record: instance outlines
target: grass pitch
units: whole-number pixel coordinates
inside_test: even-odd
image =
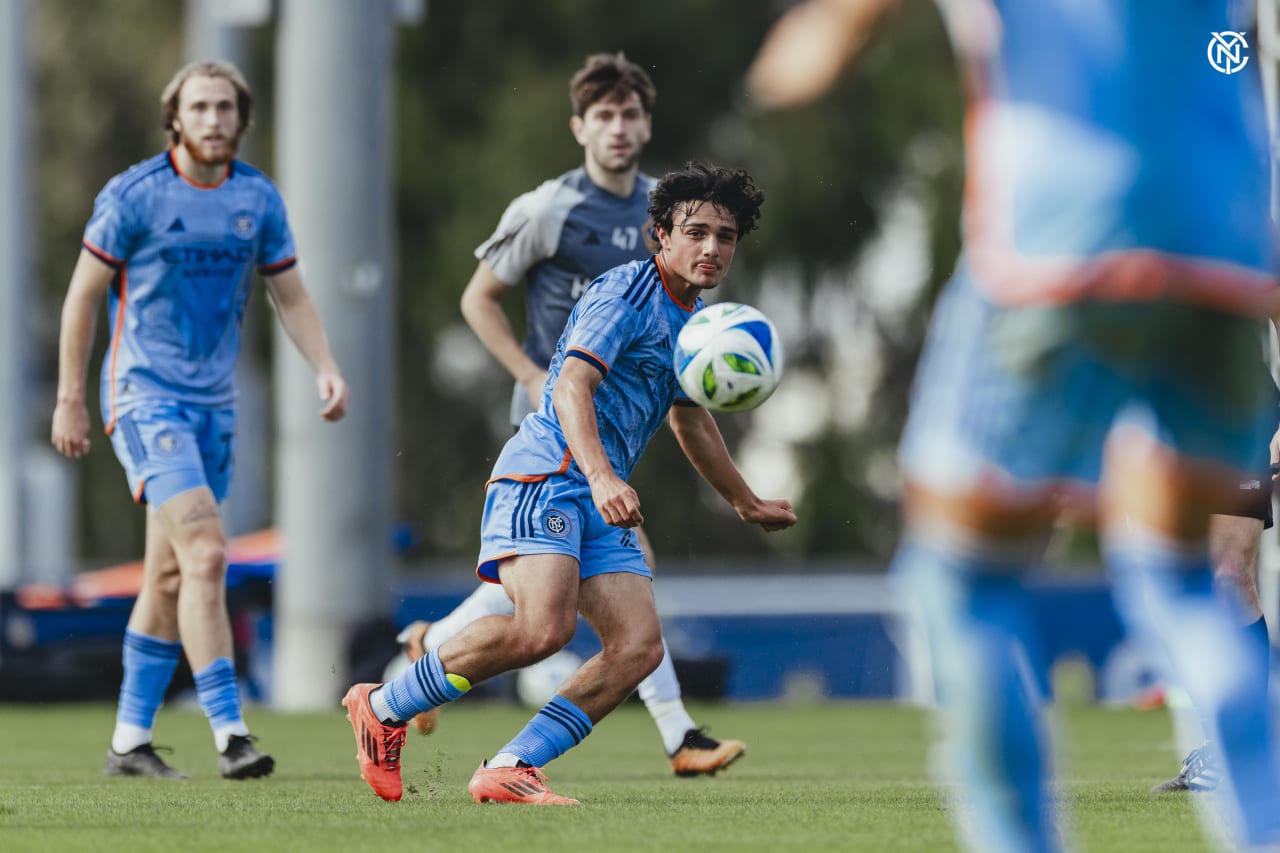
[[[439,732],[426,739],[410,731],[403,757],[406,794],[398,805],[379,801],[358,777],[352,733],[343,713],[279,714],[250,708],[247,717],[263,748],[277,758],[277,772],[268,779],[233,782],[219,778],[211,735],[199,711],[165,708],[158,719],[156,742],[175,747],[169,762],[194,777],[183,782],[104,778],[100,773],[115,713],[109,705],[0,706],[0,851],[22,851],[303,851],[416,850],[615,851],[955,851],[949,822],[926,769],[929,738],[928,715],[911,708],[874,704],[692,706],[691,713],[714,734],[741,738],[749,744],[746,758],[715,778],[677,779],[670,773],[655,729],[641,705],[630,703],[606,719],[586,742],[549,766],[551,789],[584,801],[579,809],[473,805],[465,786],[480,760],[500,747],[531,715],[523,708],[466,701],[443,712]],[[1205,851],[1188,796],[1150,796],[1147,789],[1178,769],[1169,720],[1163,713],[1077,708],[1060,714],[1060,779],[1076,848],[1087,851]]]

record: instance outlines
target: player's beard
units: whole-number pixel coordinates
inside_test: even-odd
[[[222,153],[215,155],[207,155],[198,141],[185,134],[181,135],[181,144],[194,161],[202,166],[220,166],[225,165],[233,159],[238,148],[240,137],[238,133],[233,137],[227,139]]]

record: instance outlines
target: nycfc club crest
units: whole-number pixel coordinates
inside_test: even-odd
[[[570,519],[558,510],[552,509],[545,512],[542,518],[543,529],[551,538],[561,539],[567,537],[571,531]]]
[[[177,452],[180,447],[180,440],[176,434],[170,431],[166,430],[156,435],[154,442],[156,448],[158,452],[164,455],[171,455]]]
[[[252,240],[258,232],[258,220],[251,211],[238,211],[232,216],[230,226],[231,233],[238,238],[244,240]]]

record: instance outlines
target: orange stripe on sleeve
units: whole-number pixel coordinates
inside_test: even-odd
[[[296,255],[274,263],[266,265],[259,265],[258,269],[261,274],[266,275],[270,275],[285,271],[293,266],[297,263]]]
[[[110,266],[118,268],[124,265],[124,260],[115,257],[93,244],[88,239],[82,239],[82,246],[97,258]]]
[[[601,373],[607,375],[610,369],[609,365],[597,355],[581,347],[571,347],[566,352],[566,357],[575,357],[586,361],[599,369]]]
[[[117,361],[123,333],[125,312],[127,308],[127,300],[128,288],[126,271],[122,269],[119,275],[120,284],[119,297],[115,326],[112,336],[108,375],[109,387],[109,420],[105,428],[106,433],[110,435],[114,428],[117,420],[116,405],[116,373]]]

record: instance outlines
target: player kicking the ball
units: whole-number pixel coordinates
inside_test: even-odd
[[[570,81],[571,131],[584,152],[584,164],[518,197],[510,204],[491,236],[475,250],[479,262],[461,298],[462,314],[483,345],[516,379],[509,416],[516,429],[538,404],[556,343],[578,298],[595,276],[619,264],[651,257],[646,242],[649,196],[656,179],[640,171],[639,160],[650,135],[656,88],[643,68],[620,54],[592,54]],[[638,693],[658,729],[673,773],[679,776],[713,775],[744,755],[745,745],[737,739],[716,740],[699,728],[686,709],[670,653],[666,653],[657,668],[639,684]],[[465,625],[484,616],[512,614],[514,605],[502,586],[483,583],[453,611],[435,623],[414,622],[399,637],[409,663],[417,660],[455,635]],[[524,281],[527,324],[523,346],[516,338],[501,302]],[[415,728],[426,735],[436,728],[438,709],[414,717]],[[655,568],[655,555],[642,527],[633,530],[650,570]]]
[[[568,806],[578,802],[549,791],[541,767],[579,743],[657,666],[664,654],[649,572],[633,531],[643,521],[638,494],[626,482],[649,441],[666,418],[694,469],[748,522],[769,531],[790,527],[797,520],[787,501],[759,499],[736,469],[710,412],[691,405],[679,387],[672,365],[672,349],[679,329],[701,305],[700,292],[717,286],[728,270],[739,240],[754,228],[763,198],[746,173],[693,164],[663,177],[652,192],[650,210],[661,246],[657,256],[616,267],[596,280],[575,307],[558,344],[539,407],[502,449],[487,489],[478,572],[483,579],[502,584],[514,603],[514,613],[477,619],[388,684],[354,684],[343,700],[354,730],[362,776],[381,798],[398,801],[402,794],[400,758],[407,722],[419,713],[461,697],[475,683],[549,657],[571,640],[580,611],[602,639],[603,650],[584,664],[516,736],[477,769],[468,787],[474,801]]]

